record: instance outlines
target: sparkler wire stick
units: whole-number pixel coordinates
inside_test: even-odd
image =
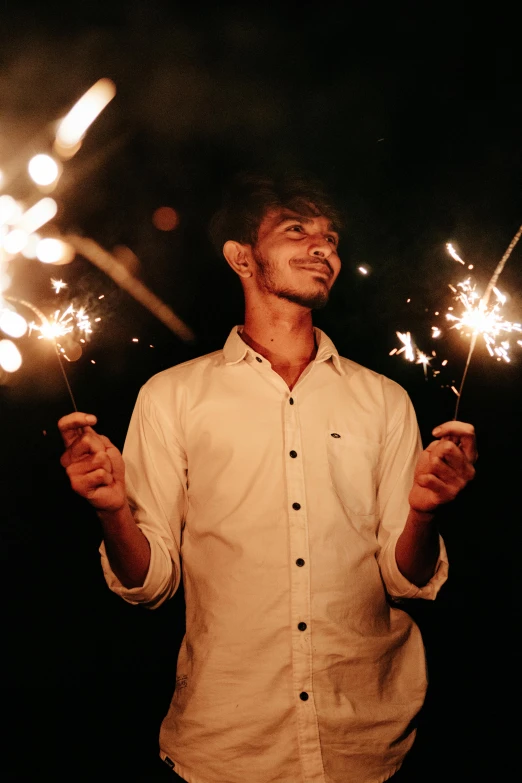
[[[100,269],[145,307],[182,340],[189,342],[195,339],[194,333],[169,307],[146,286],[134,277],[120,261],[93,240],[73,234],[61,237],[79,253]]]
[[[483,308],[487,307],[491,293],[495,287],[499,277],[502,272],[507,261],[522,235],[522,224],[511,241],[503,256],[496,267],[492,276],[481,299],[480,304]],[[474,330],[471,340],[463,375],[458,392],[457,400],[454,417],[455,421],[458,415],[459,405],[463,388],[477,340],[478,332]]]
[[[42,325],[48,325],[49,323],[47,318],[41,310],[29,301],[8,295],[4,295],[4,299],[21,305],[26,307],[36,314],[40,320]],[[61,356],[54,338],[52,341],[56,354],[61,372],[70,398],[75,412],[78,412],[78,410],[74,396],[64,368]]]

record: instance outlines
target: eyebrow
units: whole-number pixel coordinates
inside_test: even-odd
[[[314,218],[302,215],[301,214],[288,211],[282,211],[274,223],[274,227],[279,227],[282,223],[296,220],[305,224],[309,224],[313,222]],[[327,230],[339,237],[339,234],[334,227],[331,221],[329,221]],[[324,215],[320,215],[317,217],[325,217]]]

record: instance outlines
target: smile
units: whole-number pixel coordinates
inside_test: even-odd
[[[326,266],[322,265],[312,265],[308,266],[301,266],[301,268],[314,273],[319,274],[326,277],[330,277],[330,271]]]

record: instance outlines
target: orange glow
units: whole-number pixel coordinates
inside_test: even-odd
[[[158,230],[165,231],[170,231],[175,229],[179,224],[179,217],[176,211],[172,207],[164,206],[155,210],[152,219],[153,224]]]

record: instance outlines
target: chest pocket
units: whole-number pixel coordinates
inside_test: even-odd
[[[335,491],[345,509],[350,515],[369,516],[376,514],[377,474],[380,448],[379,444],[354,435],[344,430],[337,430],[331,429],[325,433],[329,470],[332,484]]]

